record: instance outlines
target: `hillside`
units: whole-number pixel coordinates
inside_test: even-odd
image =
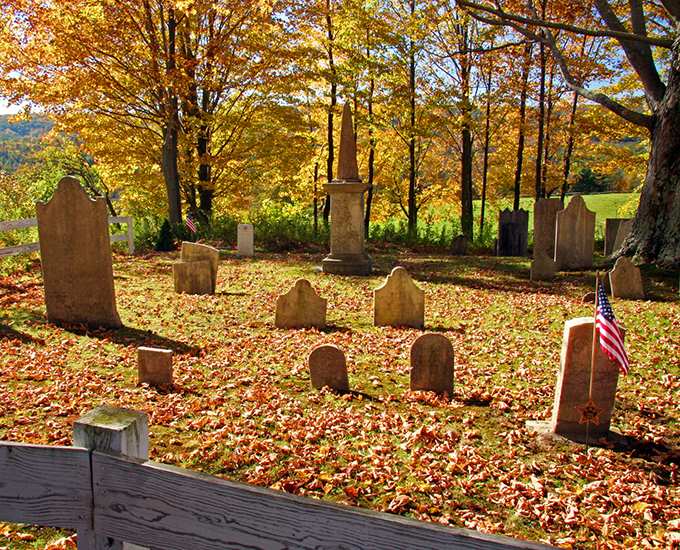
[[[32,153],[40,148],[40,138],[52,128],[52,122],[45,117],[37,116],[27,120],[12,122],[13,115],[0,115],[0,171],[13,172],[22,164],[28,160]]]

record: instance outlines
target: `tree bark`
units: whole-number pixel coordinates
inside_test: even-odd
[[[567,146],[564,159],[564,164],[563,181],[560,196],[562,202],[564,203],[567,190],[571,167],[571,159],[574,147],[574,128],[579,96],[578,92],[574,92],[568,128],[568,137]]]
[[[409,44],[409,112],[410,116],[409,139],[409,179],[408,202],[408,234],[409,238],[414,238],[417,234],[417,211],[416,188],[416,138],[415,134],[416,120],[416,73],[415,40],[411,36]],[[415,0],[409,0],[410,10],[411,17],[415,12]]]
[[[531,55],[533,47],[533,43],[527,42],[525,46],[521,79],[522,85],[520,95],[519,130],[516,163],[516,167],[514,181],[514,193],[513,210],[518,210],[520,198],[523,160],[526,124],[526,104],[529,72],[531,64]]]
[[[545,193],[543,186],[543,164],[544,144],[545,122],[546,78],[546,56],[545,45],[542,41],[540,44],[539,59],[540,71],[538,109],[536,156],[535,169],[535,196],[536,200],[544,197]],[[542,17],[545,18],[545,0],[542,1]]]
[[[373,197],[373,188],[376,141],[373,124],[373,105],[375,86],[375,79],[372,68],[369,66],[372,62],[370,44],[370,30],[366,29],[368,47],[367,45],[366,51],[370,74],[368,96],[367,100],[368,114],[369,157],[368,158],[368,185],[364,218],[364,229],[365,239],[368,239],[369,235],[371,212]]]
[[[327,169],[327,182],[330,183],[333,179],[334,149],[334,139],[333,135],[334,127],[334,111],[337,104],[337,72],[334,59],[334,31],[331,10],[331,0],[326,0],[326,19],[328,46],[327,47],[329,69],[331,77],[330,88],[330,102],[327,120],[327,140],[328,146]],[[331,201],[330,195],[326,194],[322,213],[324,224],[328,225],[330,215]]]
[[[487,91],[485,114],[484,148],[483,155],[482,185],[480,223],[479,228],[479,236],[481,237],[483,233],[485,217],[485,212],[487,188],[489,158],[490,138],[490,125],[491,103],[491,90],[493,70],[490,66],[486,84],[486,93]]]

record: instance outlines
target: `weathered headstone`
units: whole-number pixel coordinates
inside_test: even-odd
[[[593,317],[569,319],[565,324],[561,356],[561,366],[557,381],[551,424],[551,431],[564,436],[581,440],[586,438],[586,424],[581,422],[583,414],[583,407],[589,400],[590,368],[593,337]],[[588,425],[588,437],[597,438],[606,436],[609,431],[618,378],[618,366],[598,347],[596,357],[592,400],[600,411],[597,423]]]
[[[499,221],[497,251],[497,256],[526,256],[528,243],[528,212],[522,209],[513,211],[506,209],[499,213]]]
[[[330,253],[322,262],[323,272],[344,275],[367,275],[371,273],[372,261],[364,250],[364,202],[363,195],[368,186],[359,178],[351,110],[348,103],[344,105],[337,173],[337,179],[325,185],[324,189],[331,199],[331,220]]]
[[[219,263],[219,250],[211,246],[202,244],[184,241],[181,248],[180,261],[187,262],[208,261],[210,269],[212,287],[211,294],[214,294],[216,288],[218,267]]]
[[[254,255],[254,230],[252,224],[238,224],[237,231],[237,251],[240,256],[251,257]]]
[[[555,239],[557,213],[564,208],[561,199],[552,198],[550,199],[539,199],[535,202],[534,209],[533,232],[533,255],[534,259],[541,257],[554,259]]]
[[[145,347],[139,347],[137,356],[138,358],[138,384],[146,383],[152,386],[159,387],[169,386],[173,384],[173,350]]]
[[[429,333],[420,336],[411,346],[410,357],[410,390],[418,390],[431,391],[442,394],[453,395],[454,364],[454,353],[450,340],[443,335],[434,333]]]
[[[533,281],[544,281],[553,279],[557,270],[556,262],[551,258],[544,255],[540,255],[531,261],[530,278]]]
[[[182,293],[200,295],[209,295],[214,293],[213,286],[211,264],[207,261],[180,262],[173,263],[173,271],[174,289],[176,293]]]
[[[618,298],[637,300],[638,299],[644,299],[645,297],[641,273],[639,268],[633,264],[631,260],[627,257],[622,256],[618,258],[612,271],[609,272],[609,278],[612,296]]]
[[[605,230],[604,253],[605,256],[611,256],[616,249],[614,248],[617,238],[619,228],[622,222],[630,221],[630,219],[624,218],[609,218],[605,220]]]
[[[326,323],[327,300],[318,296],[312,287],[309,281],[300,278],[289,292],[279,296],[277,300],[276,309],[275,325],[279,328],[305,328],[314,327],[321,328],[325,327]]]
[[[451,254],[455,256],[467,255],[468,251],[468,247],[469,243],[467,238],[463,235],[458,235],[452,240],[451,249]]]
[[[322,345],[313,349],[309,356],[308,362],[309,366],[312,386],[317,389],[328,387],[337,391],[349,391],[349,386],[348,375],[345,356],[342,350],[334,345]]]
[[[588,209],[581,195],[575,195],[571,200],[566,208],[557,213],[555,251],[555,261],[559,270],[580,269],[592,268],[594,249],[595,214]]]
[[[424,328],[424,291],[415,284],[406,269],[402,267],[395,267],[382,285],[374,290],[374,326],[408,326],[416,328]]]
[[[627,219],[629,220],[624,220],[619,224],[614,242],[611,253],[612,254],[616,253],[621,247],[626,238],[628,237],[632,229],[634,221],[633,219]]]
[[[120,327],[121,323],[116,306],[107,210],[104,199],[91,200],[74,177],[66,177],[61,179],[53,196],[49,202],[36,204],[47,317],[50,322],[57,323],[84,324],[92,326]]]

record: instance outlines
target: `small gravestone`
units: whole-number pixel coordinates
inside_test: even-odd
[[[173,264],[173,271],[174,289],[176,293],[181,293],[199,295],[209,295],[214,293],[212,275],[210,262],[206,261],[194,261],[192,262],[177,262]]]
[[[349,386],[348,375],[345,356],[342,350],[334,345],[322,345],[313,349],[309,356],[308,362],[309,366],[312,386],[316,389],[327,387],[337,391],[349,391]]]
[[[416,328],[424,328],[424,291],[415,284],[404,267],[395,267],[382,285],[374,290],[374,326],[408,326]]]
[[[451,249],[451,254],[455,256],[467,255],[468,251],[468,239],[463,235],[459,235],[452,240]]]
[[[557,213],[555,251],[555,261],[559,270],[582,269],[590,269],[593,264],[595,221],[595,213],[587,209],[584,199],[579,195],[575,195],[571,200],[566,208]]]
[[[49,202],[36,205],[43,279],[48,322],[57,323],[81,324],[117,328],[122,325],[116,307],[107,207],[104,199],[91,200],[74,177],[64,177],[60,181],[54,194]]]
[[[308,280],[299,279],[288,293],[279,296],[277,300],[276,309],[275,326],[279,328],[307,328],[311,327],[324,328],[326,323],[327,300],[318,296]]]
[[[637,300],[645,298],[643,284],[640,269],[632,263],[630,259],[622,256],[618,258],[612,271],[609,272],[609,278],[612,296],[617,298]]]
[[[554,259],[555,236],[557,213],[564,208],[561,199],[538,199],[534,204],[533,237],[533,259],[544,258]]]
[[[497,256],[526,256],[528,244],[528,212],[522,209],[512,211],[506,209],[499,213],[499,223],[497,249]]]
[[[254,230],[252,224],[238,224],[237,231],[237,247],[238,255],[246,257],[252,257],[254,254]]]
[[[605,231],[604,252],[605,256],[610,256],[617,250],[614,248],[616,242],[619,228],[622,223],[630,221],[630,219],[624,218],[609,218],[605,220]]]
[[[593,317],[585,317],[568,320],[565,324],[561,356],[561,364],[556,387],[553,411],[550,427],[552,432],[574,439],[583,440],[586,436],[586,424],[581,422],[583,414],[583,407],[589,400],[590,370],[593,336]],[[594,438],[606,436],[609,431],[619,373],[618,366],[598,347],[596,358],[592,399],[599,411],[597,422],[588,425],[588,436]]]
[[[553,279],[557,270],[555,261],[551,258],[544,255],[540,255],[531,261],[530,276],[531,281],[541,281]]]
[[[632,230],[633,225],[634,221],[632,218],[627,220],[623,220],[619,225],[616,233],[616,237],[614,241],[613,247],[611,254],[613,254],[619,250],[622,246],[624,242],[629,235]]]
[[[416,390],[431,391],[442,394],[453,395],[454,360],[453,349],[450,340],[441,334],[429,333],[420,336],[411,346],[410,357],[410,390]]]
[[[219,250],[211,246],[202,244],[184,241],[181,248],[180,261],[189,263],[190,262],[205,261],[209,262],[210,273],[212,286],[210,294],[214,294],[216,288],[218,267],[219,263]]]
[[[173,354],[173,350],[145,347],[138,347],[138,384],[146,383],[152,386],[159,387],[166,387],[173,385],[173,366],[172,362]]]
[[[587,292],[582,298],[582,303],[585,304],[594,304],[596,299],[596,295],[595,292]]]

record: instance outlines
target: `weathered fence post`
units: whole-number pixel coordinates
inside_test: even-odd
[[[117,408],[105,405],[97,408],[86,414],[75,422],[73,428],[73,444],[90,450],[127,456],[144,460],[148,460],[148,422],[146,414],[126,409]],[[78,530],[78,548],[101,550],[147,550],[141,547],[115,540],[105,536],[96,535],[96,513],[93,530]]]

